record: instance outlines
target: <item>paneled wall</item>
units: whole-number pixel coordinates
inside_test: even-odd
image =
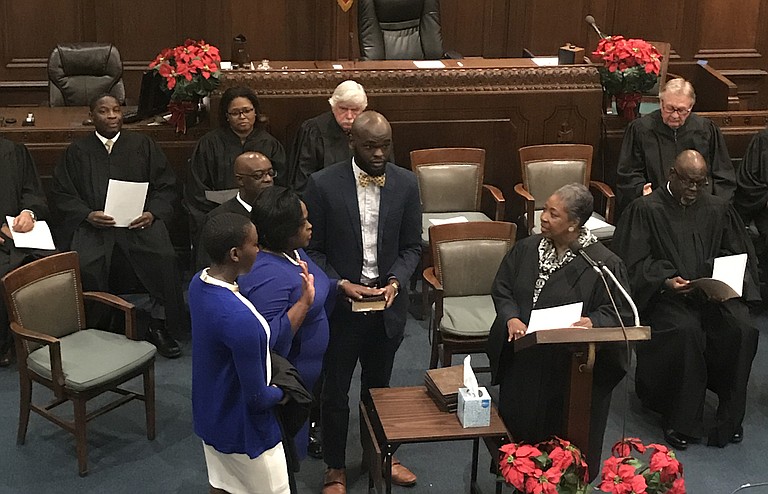
[[[204,38],[217,45],[228,59],[233,35],[243,33],[248,39],[249,51],[253,60],[329,60],[354,58],[358,55],[355,8],[344,14],[334,0],[9,0],[0,1],[0,105],[40,103],[46,101],[46,61],[51,50],[58,41],[102,41],[117,44],[125,61],[128,95],[136,97],[139,74],[161,48],[179,43],[186,37]],[[739,95],[750,108],[768,108],[766,75],[768,44],[768,0],[648,0],[633,2],[622,0],[442,0],[445,47],[469,56],[518,57],[525,47],[537,54],[552,54],[567,41],[592,50],[599,38],[583,20],[588,13],[593,15],[604,32],[671,42],[675,59],[706,60],[739,85]]]

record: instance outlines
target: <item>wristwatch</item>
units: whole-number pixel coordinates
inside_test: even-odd
[[[399,294],[400,286],[399,281],[395,278],[391,278],[388,280],[388,284],[394,286],[394,287],[396,291],[396,295]]]

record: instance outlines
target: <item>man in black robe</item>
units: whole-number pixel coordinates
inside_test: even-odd
[[[224,213],[235,213],[250,218],[252,207],[258,197],[263,190],[274,185],[274,180],[275,171],[269,159],[261,153],[255,152],[246,152],[235,158],[234,169],[235,180],[238,186],[238,191],[236,196],[213,209],[206,217],[206,221],[212,217]],[[196,259],[196,270],[198,271],[210,265],[210,259],[204,249],[197,249]]]
[[[33,159],[25,146],[0,137],[0,215],[0,268],[0,278],[13,269],[27,262],[43,256],[46,252],[29,249],[19,249],[14,246],[10,229],[19,232],[27,232],[32,229],[36,220],[48,218],[48,208]],[[9,329],[8,315],[4,300],[0,296],[0,367],[9,366],[12,340]],[[5,222],[5,217],[13,217],[14,221],[10,225]]]
[[[71,240],[71,248],[78,252],[84,289],[124,293],[125,286],[117,286],[124,277],[119,271],[135,276],[149,295],[152,306],[148,340],[157,346],[159,353],[168,358],[178,357],[181,349],[167,330],[180,330],[184,311],[175,253],[166,226],[172,217],[177,194],[175,176],[164,154],[157,144],[144,134],[122,130],[123,116],[119,102],[109,94],[96,98],[91,105],[90,115],[95,127],[94,133],[71,144],[55,169],[51,196],[53,205],[60,214],[67,237]],[[115,227],[115,220],[103,212],[109,179],[149,183],[143,214],[133,220],[128,228]]]
[[[744,222],[748,224],[753,221],[758,233],[755,247],[760,261],[762,283],[768,283],[768,128],[755,135],[748,145],[744,158],[736,174],[737,190],[734,201],[736,209],[741,215]]]
[[[734,208],[723,198],[706,193],[708,177],[706,162],[698,151],[688,150],[681,153],[671,170],[666,184],[632,203],[619,221],[613,241],[616,250],[626,263],[634,296],[644,321],[652,327],[652,339],[637,346],[636,392],[644,405],[662,414],[665,439],[679,450],[704,434],[703,411],[707,387],[715,392],[719,400],[714,426],[709,431],[708,445],[722,446],[742,440],[747,384],[757,345],[758,334],[746,303],[760,301],[756,283],[756,261],[743,224]],[[721,302],[708,299],[701,290],[689,286],[692,280],[711,276],[715,257],[743,253],[749,254],[743,287],[743,296]]]
[[[339,83],[329,101],[332,110],[302,122],[291,151],[289,169],[292,176],[293,189],[300,194],[305,190],[309,175],[328,166],[349,159],[352,155],[349,143],[349,135],[354,119],[367,108],[367,97],[362,86],[354,81],[349,80]]]
[[[731,202],[735,189],[735,174],[724,139],[718,127],[710,120],[691,113],[695,100],[695,93],[691,84],[683,79],[678,78],[668,82],[659,95],[661,108],[630,123],[627,128],[623,140],[617,167],[617,207],[619,214],[636,198],[666,184],[667,180],[666,173],[683,150],[690,149],[696,150],[704,156],[709,166],[709,182],[708,191]]]

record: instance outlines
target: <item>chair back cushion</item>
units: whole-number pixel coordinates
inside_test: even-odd
[[[437,246],[438,257],[435,261],[442,280],[444,298],[479,295],[490,295],[492,284],[502,260],[511,247],[511,241],[506,239],[476,239],[456,240],[440,242]]]
[[[445,163],[439,164],[419,165],[416,169],[423,213],[436,212],[475,211],[479,208],[482,187],[483,173],[482,167],[475,163]]]
[[[525,180],[524,187],[535,198],[535,209],[542,209],[547,199],[558,189],[564,185],[571,183],[581,183],[586,185],[588,181],[587,172],[588,166],[586,160],[576,159],[555,159],[551,160],[542,160],[530,161],[523,163]]]
[[[26,328],[58,338],[63,337],[78,331],[85,326],[80,317],[79,307],[83,304],[77,284],[74,270],[67,270],[42,277],[15,290],[10,295],[19,324]]]
[[[109,93],[116,97],[121,104],[125,102],[125,89],[122,81],[123,65],[118,51],[112,44],[84,42],[83,43],[61,44],[54,49],[49,58],[48,66],[49,88],[49,106],[87,106],[92,98],[102,93]]]
[[[406,60],[439,59],[443,57],[442,38],[439,11],[439,0],[358,0],[358,11],[359,39],[362,58],[372,60]]]

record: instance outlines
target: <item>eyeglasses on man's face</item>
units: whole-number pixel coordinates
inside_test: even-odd
[[[700,180],[693,180],[676,174],[679,181],[682,186],[686,189],[692,189],[701,190],[709,186],[709,182],[707,178]]]
[[[686,108],[677,108],[673,106],[668,105],[664,105],[660,108],[664,113],[669,114],[677,113],[679,116],[684,117],[688,115],[692,111],[692,107]]]
[[[257,171],[251,174],[236,174],[236,176],[241,177],[249,177],[254,179],[258,181],[264,179],[266,175],[274,179],[277,175],[277,171],[272,168],[269,169]]]
[[[251,107],[249,108],[245,108],[232,110],[227,112],[230,117],[235,118],[242,116],[248,116],[254,112],[255,108]]]

